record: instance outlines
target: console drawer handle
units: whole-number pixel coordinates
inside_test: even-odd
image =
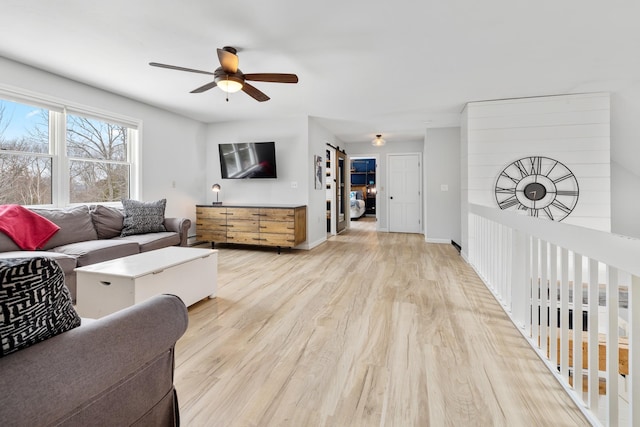
[[[111,282],[107,281],[100,281],[101,284],[107,286],[111,285]]]

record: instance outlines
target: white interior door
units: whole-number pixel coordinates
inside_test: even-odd
[[[389,220],[389,232],[396,232],[419,233],[422,231],[421,217],[421,159],[418,153],[410,154],[390,154],[388,158],[388,170],[389,175],[388,186]]]

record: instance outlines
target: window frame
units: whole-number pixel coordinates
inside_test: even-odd
[[[141,148],[142,120],[116,113],[37,94],[30,93],[26,91],[9,89],[0,85],[0,99],[16,103],[20,103],[42,108],[49,110],[49,153],[16,152],[15,154],[28,154],[33,156],[48,157],[52,159],[51,171],[52,177],[52,203],[41,205],[27,205],[35,207],[61,207],[81,205],[100,204],[112,206],[119,206],[122,202],[105,202],[97,201],[77,203],[70,203],[70,161],[76,158],[67,157],[66,125],[67,115],[71,114],[127,127],[127,162],[94,159],[96,161],[129,165],[129,197],[133,199],[140,199],[141,193]],[[93,159],[81,159],[84,161]]]

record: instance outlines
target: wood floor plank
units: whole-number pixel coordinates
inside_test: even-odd
[[[425,243],[423,235],[375,232],[375,223],[365,219],[352,223],[352,228],[311,251],[284,251],[279,255],[273,250],[221,247],[219,253],[218,298],[197,303],[189,309],[190,327],[177,344],[175,378],[183,425],[191,426],[530,426],[535,425],[580,426],[589,424],[533,352],[480,280],[452,246]]]

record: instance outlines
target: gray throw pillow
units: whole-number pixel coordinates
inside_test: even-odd
[[[82,321],[74,309],[69,291],[64,283],[64,274],[56,261],[43,257],[0,259],[0,334],[2,346],[0,353],[1,357],[32,345],[79,326]]]
[[[101,205],[92,206],[91,213],[91,217],[99,239],[108,239],[120,236],[123,228],[124,214],[120,209]]]
[[[166,199],[162,199],[154,202],[142,202],[123,198],[122,202],[124,209],[124,215],[123,228],[121,234],[122,237],[131,235],[166,231],[163,223],[166,204]]]
[[[34,212],[48,219],[61,228],[59,231],[42,246],[45,251],[56,247],[78,242],[97,239],[97,234],[92,221],[88,207],[83,205],[66,208],[57,208],[45,209],[47,208],[29,209]]]

